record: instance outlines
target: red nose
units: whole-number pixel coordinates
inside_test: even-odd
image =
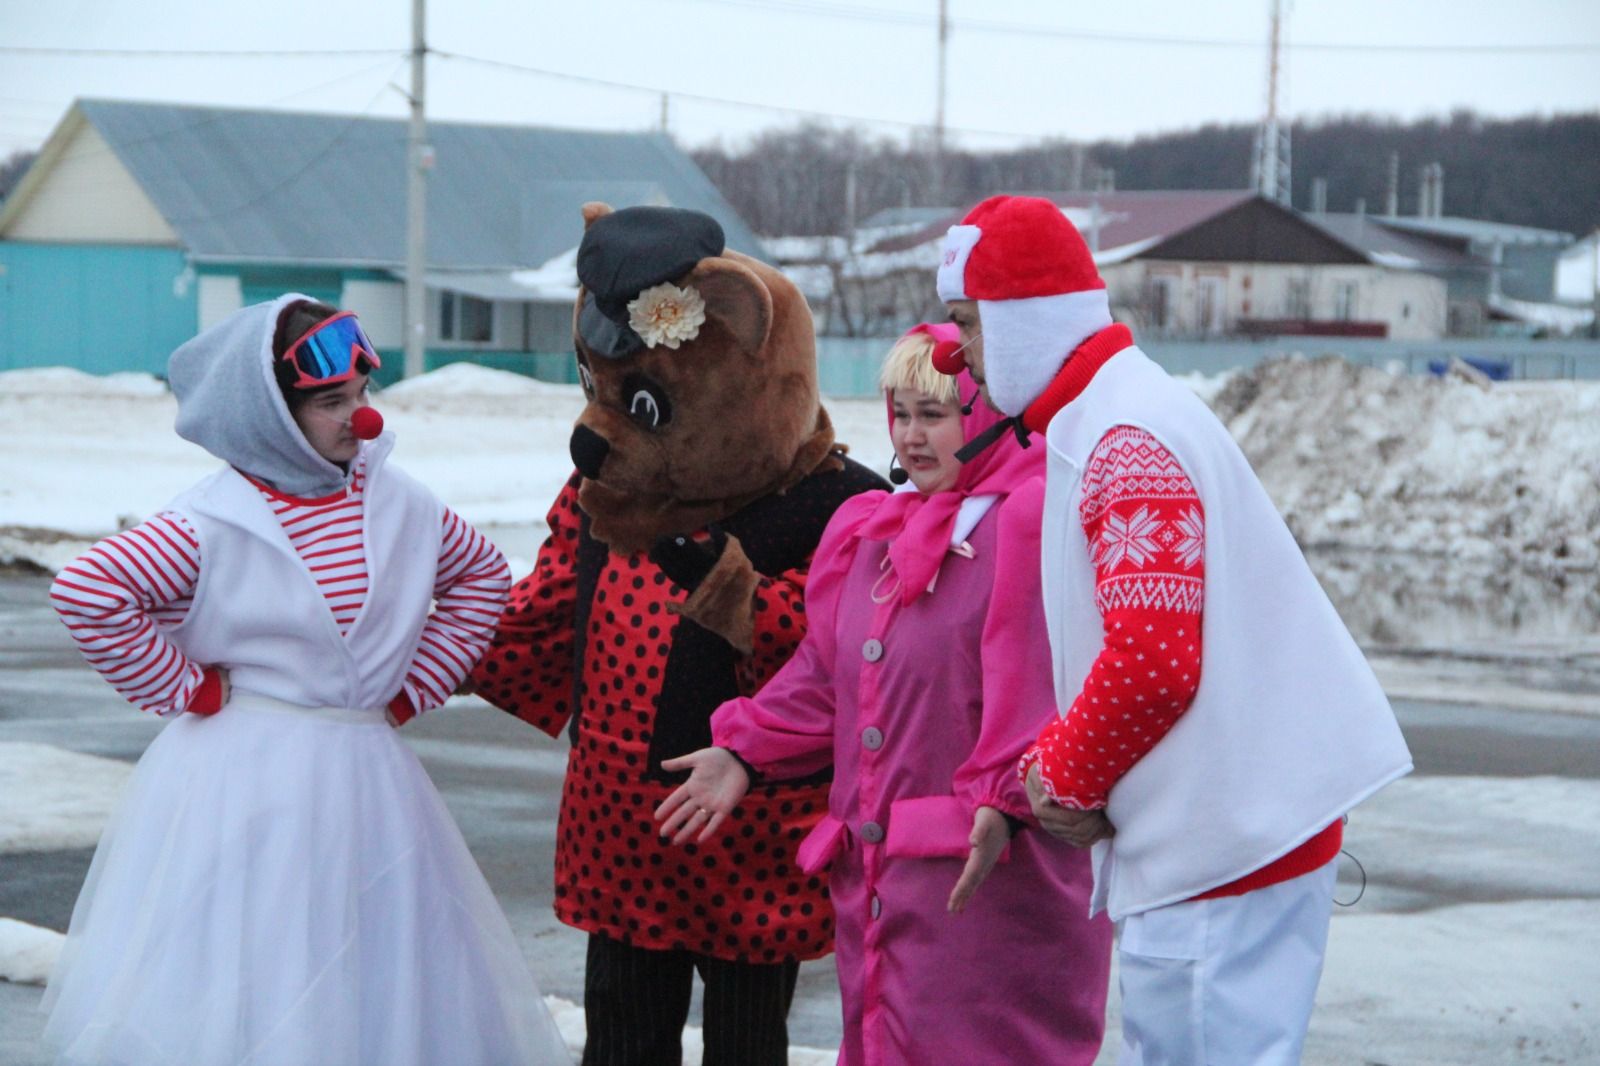
[[[966,366],[964,347],[957,341],[938,341],[934,345],[930,360],[936,371],[947,376],[954,376],[960,373]]]
[[[352,435],[361,440],[371,440],[376,438],[382,433],[384,426],[384,421],[380,413],[372,407],[362,407],[353,412],[350,421]]]

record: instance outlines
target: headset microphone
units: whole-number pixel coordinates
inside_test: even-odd
[[[906,483],[909,479],[909,475],[905,469],[899,465],[898,454],[892,458],[888,475],[889,480],[897,486]]]

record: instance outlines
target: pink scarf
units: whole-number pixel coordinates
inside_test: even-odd
[[[929,589],[950,546],[952,532],[963,501],[970,496],[1007,495],[1030,477],[1044,477],[1046,464],[1043,440],[1035,440],[1030,448],[1022,448],[1014,435],[1009,435],[964,464],[952,489],[928,495],[910,490],[888,494],[860,527],[857,535],[864,539],[889,541],[889,560],[899,579],[899,596],[902,606],[908,606]],[[977,395],[977,387],[965,369],[956,379],[958,398],[974,397],[971,413],[962,416],[963,439],[970,441],[1004,417],[987,406]],[[938,340],[954,339],[955,325],[940,324],[924,328]]]

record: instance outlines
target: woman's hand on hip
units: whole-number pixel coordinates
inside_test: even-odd
[[[674,844],[685,844],[692,838],[702,844],[712,837],[750,787],[750,778],[738,758],[729,749],[710,747],[673,759],[662,761],[662,769],[669,771],[690,771],[689,779],[672,792],[655,810],[654,818],[662,823],[659,830],[662,837],[671,837]]]

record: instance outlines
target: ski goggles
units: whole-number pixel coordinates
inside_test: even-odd
[[[380,367],[381,362],[375,348],[360,326],[354,312],[344,311],[324,320],[305,334],[285,351],[282,360],[293,365],[298,375],[293,387],[306,389],[339,383],[350,379],[358,373],[359,359],[364,356],[372,369]]]

